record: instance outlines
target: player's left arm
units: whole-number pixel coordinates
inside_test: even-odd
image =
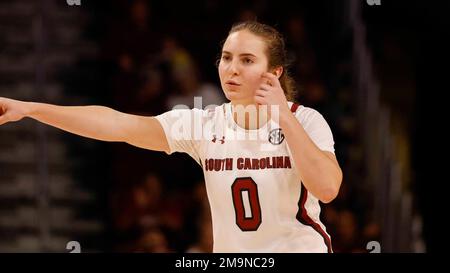
[[[288,106],[286,98],[277,77],[270,73],[263,74],[263,82],[255,94],[255,102],[264,105],[279,105],[279,121],[287,142],[291,151],[292,156],[302,182],[308,191],[324,203],[329,203],[337,196],[342,180],[342,172],[340,167],[334,154],[330,152],[320,150],[308,135],[303,127],[291,111]]]
[[[342,179],[342,172],[335,156],[332,152],[324,151],[320,150],[307,134],[303,127],[294,115],[290,111],[280,113],[280,124],[284,134],[300,177],[305,187],[315,196],[324,203],[330,203],[338,194]]]

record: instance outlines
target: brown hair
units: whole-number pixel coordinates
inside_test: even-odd
[[[235,32],[243,30],[247,30],[256,35],[262,37],[265,41],[267,45],[266,52],[268,58],[269,64],[269,69],[275,68],[281,66],[283,67],[283,72],[279,79],[281,86],[283,89],[287,99],[291,101],[295,101],[295,81],[290,77],[288,72],[289,62],[287,58],[287,53],[285,47],[285,43],[283,38],[281,34],[274,28],[268,25],[254,21],[245,21],[233,25],[229,32],[229,35]]]

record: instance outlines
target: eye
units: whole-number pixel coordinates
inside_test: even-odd
[[[228,55],[223,55],[221,59],[224,61],[228,61],[232,58]]]
[[[241,61],[245,64],[251,64],[255,62],[251,59],[249,58],[245,58]]]

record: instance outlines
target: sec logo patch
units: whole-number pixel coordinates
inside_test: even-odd
[[[285,137],[283,133],[281,128],[277,128],[279,129],[274,129],[270,131],[268,140],[269,140],[270,143],[274,145],[278,145],[282,143]]]

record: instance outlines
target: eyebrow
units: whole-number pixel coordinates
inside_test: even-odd
[[[249,53],[241,53],[243,54],[239,54],[239,56],[248,56],[257,57],[253,54]],[[223,53],[233,55],[231,52],[226,51],[222,51],[222,54],[225,54]]]

